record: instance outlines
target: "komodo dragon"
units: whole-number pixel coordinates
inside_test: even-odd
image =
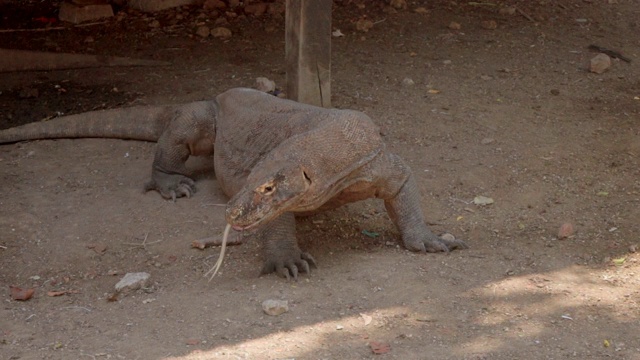
[[[433,234],[426,226],[420,204],[420,195],[414,178],[408,166],[397,156],[387,151],[377,128],[369,117],[358,111],[320,108],[275,97],[256,90],[237,88],[224,92],[211,101],[194,102],[185,105],[136,107],[85,113],[0,131],[0,144],[33,139],[95,137],[158,141],[152,168],[152,179],[145,185],[146,190],[156,189],[164,198],[189,197],[195,192],[195,183],[188,175],[185,165],[187,157],[213,154],[216,177],[224,192],[231,198],[226,207],[226,220],[235,230],[244,231],[262,241],[265,258],[262,274],[274,272],[281,276],[297,278],[299,270],[306,272],[316,263],[313,257],[298,248],[295,233],[295,215],[330,209],[352,202],[372,198],[382,199],[390,217],[400,232],[404,246],[412,251],[443,252],[467,247],[461,240],[445,240]]]

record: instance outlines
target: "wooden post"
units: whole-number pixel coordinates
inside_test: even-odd
[[[286,0],[286,60],[287,82],[286,90],[288,98],[301,102],[324,107],[331,107],[331,93],[330,89],[331,69],[331,20],[332,0]]]

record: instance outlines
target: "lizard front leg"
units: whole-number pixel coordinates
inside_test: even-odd
[[[316,263],[313,257],[308,253],[301,251],[297,243],[295,231],[295,218],[293,213],[286,212],[260,229],[258,236],[262,244],[264,256],[264,265],[260,274],[268,274],[275,271],[281,277],[297,279],[299,271],[310,273],[310,267],[316,267]]]

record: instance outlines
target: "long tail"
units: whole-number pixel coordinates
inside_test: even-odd
[[[122,108],[89,112],[55,118],[51,120],[32,123],[0,131],[0,144],[12,143],[20,141],[42,139],[71,138],[110,138],[140,140],[153,142],[157,141],[175,112],[175,106],[135,106],[137,107]]]

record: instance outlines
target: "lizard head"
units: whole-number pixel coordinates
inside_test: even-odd
[[[231,198],[226,207],[226,220],[236,230],[249,230],[260,224],[268,222],[283,213],[292,210],[311,186],[312,182],[308,172],[300,166],[285,166],[276,171],[274,176],[259,176],[267,172],[257,171],[252,171],[248,178],[245,186]]]

